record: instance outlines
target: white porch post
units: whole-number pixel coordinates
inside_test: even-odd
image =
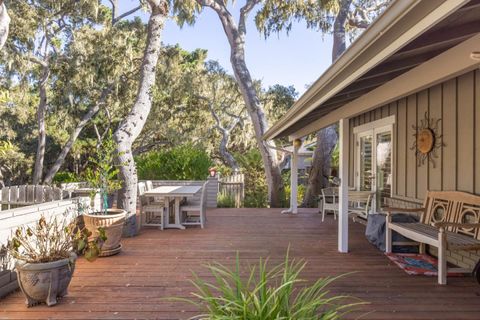
[[[293,151],[291,154],[291,166],[290,171],[291,175],[290,179],[291,183],[290,188],[290,209],[282,211],[282,213],[288,213],[297,214],[298,212],[297,193],[298,195],[298,152],[303,142],[299,139],[295,139],[293,142]]]
[[[297,214],[298,212],[298,205],[297,201],[298,197],[297,198],[298,190],[298,152],[302,144],[302,140],[296,139],[293,143],[293,149],[291,165],[291,195],[290,200],[291,206],[291,210],[293,214]]]
[[[338,251],[344,253],[348,252],[348,176],[349,148],[349,119],[341,119],[339,122],[339,177],[341,182],[339,189],[339,208],[338,231]]]

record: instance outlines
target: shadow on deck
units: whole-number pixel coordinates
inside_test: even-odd
[[[279,209],[215,209],[208,212],[208,221],[206,229],[169,230],[143,229],[138,237],[123,240],[124,249],[121,254],[89,263],[82,259],[78,263],[68,295],[54,307],[41,306],[26,308],[21,292],[14,293],[0,301],[0,319],[130,319],[134,318],[173,319],[186,319],[198,313],[192,305],[168,301],[164,298],[188,296],[193,289],[189,282],[192,270],[201,276],[208,277],[209,273],[202,265],[215,261],[229,265],[234,263],[236,252],[239,251],[242,261],[257,262],[259,257],[269,257],[274,264],[282,260],[290,244],[292,257],[306,259],[308,264],[302,275],[306,279],[314,280],[320,277],[355,271],[357,272],[334,283],[330,290],[335,293],[352,295],[371,303],[363,308],[366,313],[361,319],[480,319],[480,288],[472,278],[450,278],[447,286],[437,285],[436,277],[409,276],[389,261],[386,257],[367,242],[363,234],[365,226],[350,223],[350,254],[337,253],[337,238],[336,223],[331,216],[323,223],[319,214],[312,210],[303,209],[297,216],[281,215]],[[352,314],[355,319],[360,314]]]

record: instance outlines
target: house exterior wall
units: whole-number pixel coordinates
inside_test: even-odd
[[[395,123],[393,128],[394,158],[392,197],[399,200],[404,200],[412,202],[422,202],[428,190],[443,190],[448,191],[455,190],[480,194],[480,70],[477,69],[415,93],[366,113],[362,114],[350,119],[350,159],[349,163],[350,171],[349,182],[350,186],[354,186],[355,176],[354,165],[356,157],[355,139],[353,133],[353,128],[388,116],[395,115]],[[437,134],[443,136],[444,146],[437,151],[438,158],[434,158],[435,166],[430,162],[425,162],[422,166],[417,166],[415,151],[411,149],[414,144],[414,126],[420,125],[426,112],[429,118],[441,119]],[[469,266],[480,258],[479,252],[449,252],[450,261],[463,267]]]

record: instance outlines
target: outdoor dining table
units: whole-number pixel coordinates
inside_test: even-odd
[[[164,185],[145,192],[144,195],[151,197],[162,197],[165,199],[166,217],[164,224],[164,228],[172,228],[185,229],[180,220],[180,205],[183,198],[191,197],[198,193],[201,190],[202,186],[173,186]],[[174,223],[170,223],[170,206],[169,204],[172,199],[174,200]]]

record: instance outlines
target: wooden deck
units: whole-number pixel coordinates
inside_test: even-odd
[[[124,250],[117,256],[99,259],[93,264],[80,259],[67,297],[54,307],[41,306],[26,308],[21,294],[17,292],[0,301],[0,319],[131,319],[135,318],[170,319],[187,319],[197,313],[191,305],[166,301],[167,297],[188,296],[192,289],[189,282],[192,270],[207,278],[208,274],[202,265],[214,261],[232,265],[237,249],[243,261],[256,262],[260,256],[270,256],[272,261],[280,262],[290,244],[292,257],[307,259],[308,263],[302,277],[309,279],[355,271],[356,273],[335,283],[331,292],[353,295],[371,303],[363,309],[367,313],[361,319],[480,319],[480,286],[469,277],[461,278],[450,278],[447,286],[437,285],[435,277],[409,276],[391,263],[384,255],[369,244],[363,235],[364,226],[352,223],[350,230],[350,254],[337,253],[336,223],[330,215],[323,224],[319,214],[305,210],[296,216],[282,215],[278,209],[217,209],[208,211],[207,229],[168,230],[146,229],[137,237],[123,240]]]

